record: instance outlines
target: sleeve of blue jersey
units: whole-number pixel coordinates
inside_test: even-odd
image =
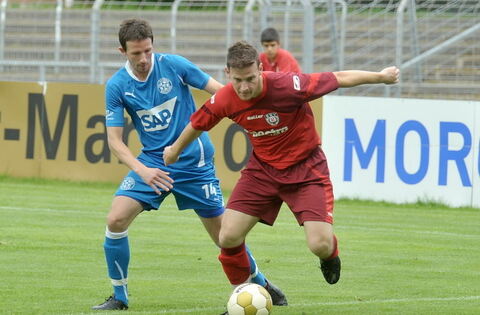
[[[181,76],[183,81],[188,84],[196,88],[200,89],[204,89],[208,82],[210,76],[204,72],[197,66],[187,59],[181,56],[177,55],[171,55],[176,66],[178,74]]]
[[[124,107],[121,100],[121,95],[118,91],[118,87],[110,82],[108,82],[106,86],[105,92],[106,110],[105,119],[105,123],[107,127],[124,127]]]

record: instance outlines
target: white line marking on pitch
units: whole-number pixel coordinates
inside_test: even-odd
[[[468,296],[466,297],[453,297],[437,298],[433,297],[421,298],[413,298],[391,299],[383,299],[356,301],[334,302],[321,302],[315,303],[293,304],[289,304],[289,308],[301,307],[322,306],[340,306],[344,305],[377,304],[392,304],[399,303],[422,302],[437,302],[459,301],[480,300],[480,296]],[[154,312],[158,314],[181,313],[203,312],[205,311],[215,311],[219,309],[218,307],[211,307],[207,308],[178,309],[161,310]]]
[[[419,302],[431,302],[440,301],[438,302],[455,301],[480,300],[480,296],[470,296],[466,297],[451,297],[437,298],[433,297],[419,298],[411,298],[391,299],[387,299],[379,300],[381,299],[371,300],[354,301],[336,302],[324,302],[314,303],[298,304],[294,304],[291,306],[313,306],[344,305],[367,304],[371,304],[394,303]]]
[[[455,233],[440,231],[414,230],[406,228],[405,229],[393,228],[371,227],[366,227],[355,225],[340,225],[335,228],[338,230],[350,230],[354,229],[359,230],[365,230],[371,232],[405,233],[408,229],[408,232],[414,234],[433,235],[457,237],[469,238],[473,238],[475,239],[480,238],[480,234],[467,234]],[[11,211],[22,210],[20,211],[45,212],[61,214],[71,214],[69,213],[87,215],[107,215],[107,209],[103,209],[98,211],[94,211],[83,209],[59,209],[32,207],[0,206],[0,210]],[[161,213],[162,218],[171,218],[177,220],[196,220],[196,217],[185,216],[176,214],[171,214]],[[177,209],[174,205],[162,205],[159,211],[167,209]],[[291,223],[285,223],[279,222],[274,225],[277,226],[291,226]]]
[[[335,228],[338,229],[343,229],[348,230],[355,229],[359,230],[372,231],[394,233],[405,233],[406,229],[391,228],[371,227],[367,227],[351,225],[340,225]],[[436,235],[447,236],[460,237],[479,238],[480,234],[477,235],[453,233],[452,232],[434,231],[420,230],[422,231],[409,230],[408,228],[409,233],[414,234],[423,234]]]

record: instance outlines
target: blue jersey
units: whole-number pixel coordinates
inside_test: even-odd
[[[106,84],[106,127],[124,126],[124,109],[129,114],[143,146],[139,159],[149,166],[163,166],[163,151],[165,147],[172,144],[179,136],[185,127],[190,121],[190,116],[196,109],[195,104],[189,89],[189,85],[199,89],[204,89],[210,77],[187,59],[177,55],[163,54],[152,54],[152,66],[146,81],[139,81],[131,70],[128,63],[111,77]],[[201,167],[212,162],[214,149],[206,131],[201,136],[186,148],[181,155],[179,161],[170,166],[174,168],[192,168]]]

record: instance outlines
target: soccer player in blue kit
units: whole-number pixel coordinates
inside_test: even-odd
[[[108,216],[104,246],[106,261],[114,292],[104,303],[91,307],[95,310],[119,310],[128,309],[128,295],[127,284],[130,255],[128,236],[128,227],[141,212],[159,208],[165,197],[172,193],[180,210],[194,209],[213,241],[218,245],[218,236],[224,211],[223,199],[213,163],[214,148],[206,131],[182,153],[178,162],[171,166],[166,167],[163,162],[163,152],[165,147],[171,145],[189,122],[191,114],[197,110],[189,89],[189,85],[213,94],[223,86],[186,59],[177,55],[153,53],[153,32],[148,22],[136,19],[122,21],[119,32],[120,51],[127,59],[126,65],[114,74],[106,84],[106,122],[108,141],[111,150],[130,170],[117,190]],[[265,287],[272,296],[273,305],[287,305],[287,300],[281,290],[268,281],[258,269],[254,259],[249,252],[252,281]],[[124,110],[131,117],[143,147],[141,154],[136,158],[122,139],[124,124]]]

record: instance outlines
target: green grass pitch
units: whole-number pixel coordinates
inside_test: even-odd
[[[259,224],[252,230],[247,241],[264,273],[287,294],[290,306],[273,308],[273,314],[480,314],[480,209],[459,208],[454,209],[432,204],[398,205],[360,201],[337,201],[335,211],[335,230],[339,240],[343,266],[341,282],[331,287],[324,281],[315,258],[306,247],[303,229],[298,226],[287,208],[283,208],[274,228]],[[105,219],[116,184],[91,184],[56,181],[15,179],[3,176],[0,180],[0,314],[101,314],[90,311],[90,307],[103,301],[111,292],[103,256]],[[193,211],[176,211],[174,199],[169,197],[160,211],[141,214],[129,229],[132,256],[129,275],[130,303],[129,314],[217,314],[223,311],[231,289],[217,259],[218,250],[210,240]]]

